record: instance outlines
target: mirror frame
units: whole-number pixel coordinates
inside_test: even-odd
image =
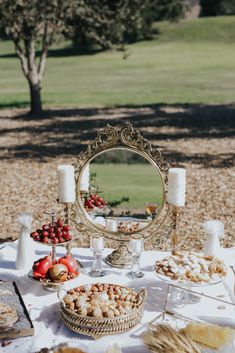
[[[136,234],[141,233],[145,239],[157,234],[159,230],[166,220],[168,213],[168,208],[166,202],[166,197],[169,165],[163,158],[161,153],[157,147],[141,135],[141,133],[130,124],[120,129],[114,127],[108,124],[103,130],[99,131],[94,141],[89,144],[86,150],[81,152],[77,157],[77,161],[74,165],[75,171],[76,193],[76,201],[72,206],[71,215],[71,219],[77,229],[81,230],[81,225],[78,221],[79,218],[83,225],[83,229],[87,234],[96,232],[101,233],[107,238],[112,240],[125,242],[129,241],[131,234]],[[94,223],[87,217],[87,213],[83,205],[79,187],[82,173],[87,165],[97,156],[106,151],[114,150],[117,149],[125,149],[138,154],[150,162],[155,169],[160,175],[163,186],[163,199],[159,213],[147,226],[137,231],[130,234],[112,232],[106,229],[101,228]]]

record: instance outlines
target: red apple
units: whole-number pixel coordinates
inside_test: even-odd
[[[56,237],[56,234],[52,232],[52,233],[49,234],[49,238],[51,239]]]
[[[59,239],[58,237],[59,243],[64,243],[65,241],[61,236]]]
[[[53,238],[52,240],[53,244],[58,244],[59,242],[58,238]]]
[[[41,237],[48,237],[49,235],[50,234],[46,231],[43,231],[41,235],[43,236]]]

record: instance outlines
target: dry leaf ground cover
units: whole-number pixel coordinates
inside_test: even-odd
[[[1,123],[0,144],[0,166],[1,176],[0,180],[1,194],[0,213],[1,217],[0,228],[0,240],[18,238],[19,232],[16,220],[17,214],[27,211],[34,212],[34,227],[40,226],[46,219],[42,211],[55,209],[62,214],[62,207],[56,204],[57,193],[56,189],[57,185],[56,168],[59,163],[73,163],[81,150],[96,135],[97,131],[109,123],[115,126],[122,126],[128,121],[134,124],[144,135],[160,148],[163,154],[171,166],[187,167],[187,206],[184,210],[180,223],[180,236],[182,245],[186,248],[200,248],[205,235],[201,227],[203,220],[218,219],[223,221],[225,225],[225,234],[223,242],[226,247],[234,244],[235,236],[235,226],[233,219],[235,212],[235,179],[234,156],[235,146],[234,139],[235,107],[231,105],[216,106],[194,105],[155,105],[143,107],[129,107],[108,109],[104,108],[94,108],[55,110],[50,110],[40,119],[29,118],[24,110],[0,110]],[[78,243],[82,243],[81,236],[77,234]]]

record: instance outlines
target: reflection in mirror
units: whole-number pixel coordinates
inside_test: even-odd
[[[94,223],[99,227],[111,232],[126,234],[131,234],[145,228],[158,214],[163,206],[164,198],[164,188],[161,176],[159,172],[147,159],[135,152],[127,149],[116,148],[111,150],[103,152],[94,158],[84,170],[80,180],[80,187],[82,200],[87,216]]]

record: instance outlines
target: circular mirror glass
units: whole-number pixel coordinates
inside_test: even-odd
[[[128,148],[113,148],[113,149],[102,152],[94,157],[83,169],[78,181],[79,202],[84,214],[90,223],[100,230],[118,234],[132,234],[145,228],[157,218],[163,207],[165,199],[165,194],[164,185],[161,174],[156,165],[154,165],[146,158],[142,155]]]

